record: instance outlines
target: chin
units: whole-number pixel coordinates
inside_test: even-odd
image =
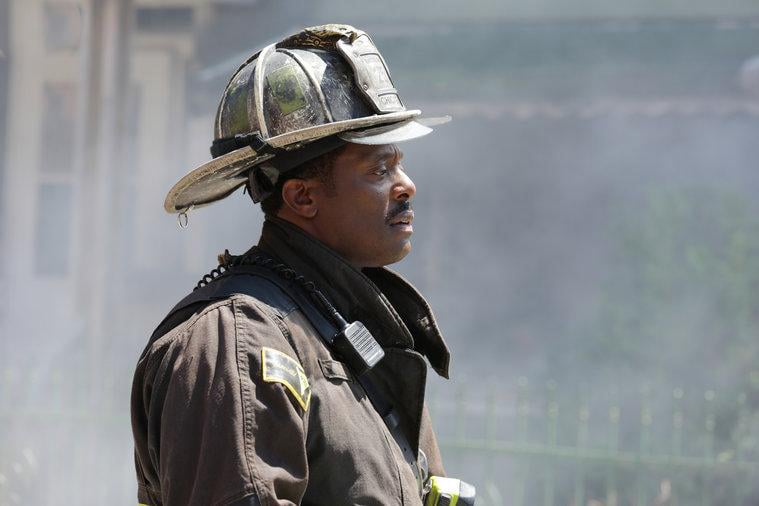
[[[392,256],[388,255],[387,259],[382,262],[380,266],[384,266],[393,264],[399,262],[405,258],[410,252],[412,248],[410,240],[409,242],[404,243],[401,249],[395,252]]]
[[[405,240],[401,243],[396,243],[389,247],[386,244],[385,247],[379,247],[376,245],[372,248],[367,249],[363,251],[364,255],[356,257],[350,262],[357,266],[373,268],[387,266],[398,262],[405,258],[410,252],[412,248],[410,240]]]

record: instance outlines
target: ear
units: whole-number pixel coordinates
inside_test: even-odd
[[[283,204],[299,216],[303,218],[310,219],[316,216],[318,209],[315,197],[315,188],[318,184],[315,180],[297,179],[290,179],[283,184],[282,191]]]

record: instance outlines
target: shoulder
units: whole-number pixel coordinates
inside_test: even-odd
[[[298,355],[291,345],[291,335],[284,321],[277,313],[277,309],[247,295],[237,294],[208,304],[171,330],[150,342],[137,363],[134,377],[133,388],[159,398],[163,397],[163,392],[174,391],[186,392],[181,397],[189,397],[196,388],[204,389],[217,380],[230,385],[238,385],[253,373],[262,369],[260,363],[263,350],[267,348],[279,351],[297,359]]]
[[[172,342],[188,335],[196,327],[206,321],[220,318],[228,320],[240,315],[240,311],[234,312],[233,308],[239,309],[243,314],[259,313],[283,319],[297,308],[294,302],[275,284],[261,276],[242,274],[232,274],[220,278],[192,292],[175,306],[157,328],[150,341]]]
[[[172,310],[153,335],[139,360],[136,373],[147,381],[151,378],[157,381],[175,369],[180,364],[192,360],[203,362],[214,360],[240,364],[247,362],[250,356],[259,355],[264,347],[273,348],[302,359],[305,352],[296,342],[302,333],[299,327],[307,324],[294,315],[300,312],[292,299],[275,284],[261,277],[249,275],[235,275],[214,281],[202,289],[183,306],[187,297]]]
[[[249,325],[248,319],[259,323],[255,326],[260,335],[273,332],[279,334],[282,320],[286,315],[282,306],[268,304],[252,296],[243,294],[234,294],[219,300],[205,300],[190,310],[190,314],[178,315],[179,321],[163,334],[154,336],[146,350],[146,354],[152,355],[171,348],[194,349],[205,348],[215,341],[222,341],[227,336],[237,338]]]

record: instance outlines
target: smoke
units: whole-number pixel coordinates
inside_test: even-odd
[[[80,131],[85,115],[75,70],[69,79],[48,79],[55,58],[70,58],[77,70],[85,48],[68,49],[30,71],[18,41],[31,36],[29,50],[49,51],[31,8],[12,5],[10,21],[0,19],[0,31],[12,39],[0,58],[0,122],[9,141],[2,145],[2,261],[0,324],[0,504],[53,504],[68,495],[87,503],[127,503],[134,497],[128,405],[132,369],[155,324],[214,264],[219,251],[243,252],[256,242],[263,216],[242,193],[189,213],[189,228],[182,229],[161,209],[165,192],[183,173],[207,160],[216,103],[229,76],[247,53],[303,25],[352,19],[375,37],[406,105],[430,116],[453,114],[454,120],[424,139],[404,144],[404,168],[416,185],[413,252],[395,267],[428,297],[452,352],[452,382],[431,378],[431,404],[444,449],[457,459],[448,469],[490,484],[502,472],[504,487],[487,489],[492,504],[515,497],[504,492],[538,464],[462,450],[459,436],[486,439],[488,422],[498,425],[489,436],[510,441],[518,437],[520,424],[533,424],[533,443],[548,438],[551,395],[567,423],[558,427],[557,444],[575,445],[579,408],[588,408],[589,446],[608,429],[609,409],[621,411],[619,445],[631,451],[639,444],[645,385],[654,422],[672,426],[673,392],[682,389],[700,430],[711,406],[725,453],[731,436],[753,433],[745,419],[728,409],[742,392],[744,409],[755,409],[750,394],[757,325],[757,144],[759,107],[753,90],[759,34],[755,20],[719,16],[700,6],[705,18],[637,16],[649,3],[587,7],[588,12],[561,18],[520,3],[513,18],[503,7],[475,1],[465,17],[447,1],[434,13],[420,3],[376,2],[366,8],[347,3],[315,3],[304,10],[293,2],[216,3],[206,18],[198,11],[144,8],[130,28],[130,68],[119,173],[93,208],[87,180],[94,171],[80,163],[82,138],[99,133]],[[556,466],[557,493],[573,494],[572,469],[562,469]],[[691,430],[689,442],[702,452],[704,431]],[[93,213],[104,222],[98,235],[86,230]],[[172,31],[150,22],[151,15],[172,20]],[[672,432],[659,432],[652,441],[671,446]],[[703,401],[705,392],[716,392],[715,403]],[[535,416],[520,419],[520,405]],[[95,262],[98,250],[111,253]]]

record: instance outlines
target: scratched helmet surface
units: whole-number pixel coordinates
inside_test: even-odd
[[[248,182],[255,202],[264,199],[279,175],[346,142],[365,144],[394,143],[423,136],[431,131],[430,126],[444,122],[451,118],[419,119],[421,111],[407,109],[394,86],[384,59],[368,35],[348,25],[325,25],[306,29],[275,44],[269,45],[245,61],[232,76],[221,98],[214,123],[214,139],[211,151],[214,159],[193,170],[174,185],[167,195],[164,206],[167,212],[179,213],[220,200]]]

